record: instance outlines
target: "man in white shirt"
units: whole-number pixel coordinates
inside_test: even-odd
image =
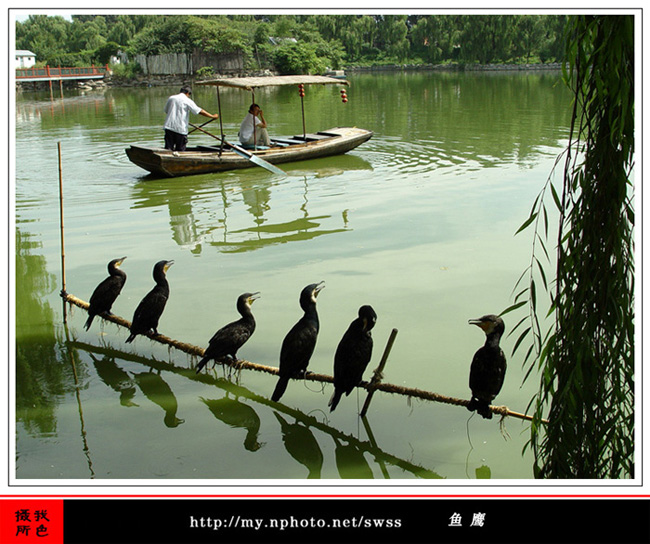
[[[241,144],[245,146],[271,146],[270,138],[267,131],[267,124],[263,116],[263,112],[258,105],[253,103],[250,107],[248,113],[240,125],[239,138]]]
[[[176,151],[185,151],[188,139],[189,116],[190,112],[214,119],[218,119],[218,114],[211,114],[199,107],[190,97],[192,92],[190,87],[185,86],[180,89],[179,94],[173,95],[168,98],[164,109],[166,116],[164,125],[165,137],[165,149]]]

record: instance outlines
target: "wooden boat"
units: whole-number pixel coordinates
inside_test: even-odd
[[[216,146],[198,146],[182,152],[175,152],[159,148],[146,147],[133,145],[125,150],[132,163],[154,174],[167,177],[173,177],[224,171],[257,166],[249,158],[217,144]],[[278,144],[287,143],[286,146],[269,148],[250,152],[273,165],[341,154],[356,147],[371,138],[372,132],[364,129],[343,127],[306,135],[306,139],[301,135],[291,138],[271,140]]]
[[[305,85],[322,84],[349,85],[348,81],[324,76],[278,76],[276,77],[244,78],[229,78],[204,81],[197,84],[216,86],[219,105],[219,117],[221,122],[219,87],[233,87],[252,92],[254,102],[255,89],[259,87],[285,85],[297,85],[300,93],[303,116],[303,133],[285,138],[272,138],[270,147],[261,147],[245,150],[237,145],[226,141],[221,123],[221,136],[207,133],[216,140],[215,145],[188,147],[186,151],[178,152],[152,147],[133,145],[125,151],[131,162],[155,175],[167,177],[173,177],[224,171],[261,166],[277,173],[283,172],[273,165],[336,155],[346,153],[370,139],[374,135],[371,131],[354,127],[340,127],[309,133],[305,129],[305,122],[303,101]],[[348,101],[345,92],[341,91],[343,100]],[[200,127],[194,127],[202,132],[208,132]]]

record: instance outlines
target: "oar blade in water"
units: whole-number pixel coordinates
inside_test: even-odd
[[[191,123],[190,124],[193,128],[202,132],[220,141],[231,148],[239,155],[246,158],[255,164],[264,168],[271,172],[279,175],[286,176],[287,174],[279,168],[257,156],[233,144],[227,142],[223,139],[214,135],[207,131]]]
[[[279,175],[286,176],[285,172],[279,168],[255,155],[252,153],[247,153],[246,151],[231,144],[227,143],[235,152],[241,156],[248,158],[252,162],[274,173]]]

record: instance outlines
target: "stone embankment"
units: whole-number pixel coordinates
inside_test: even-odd
[[[546,64],[489,64],[485,65],[471,64],[464,65],[454,64],[436,65],[432,64],[414,65],[396,65],[398,64],[365,67],[347,67],[345,73],[357,73],[399,71],[520,71],[561,70],[561,63],[548,63]],[[188,74],[174,74],[172,75],[140,75],[133,78],[125,78],[112,75],[103,80],[69,81],[64,82],[64,88],[71,88],[85,90],[93,90],[111,87],[145,87],[180,86],[186,84],[191,84],[202,79]],[[48,82],[34,83],[17,83],[17,91],[40,90],[48,90]],[[238,77],[251,76],[258,77],[278,75],[268,70],[262,71],[246,72],[235,74],[222,75],[222,77]],[[210,76],[210,78],[220,77],[220,73]]]
[[[561,63],[536,63],[534,64],[421,64],[417,65],[405,64],[403,65],[397,64],[370,66],[366,67],[362,66],[353,66],[346,68],[346,72],[350,73],[359,72],[393,71],[527,71],[550,70],[561,70]]]

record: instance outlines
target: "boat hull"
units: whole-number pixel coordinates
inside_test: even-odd
[[[256,166],[252,161],[230,150],[226,146],[220,154],[217,146],[203,146],[180,152],[175,152],[163,149],[132,145],[126,152],[129,160],[138,166],[157,176],[174,177],[227,171]],[[370,139],[374,133],[364,129],[349,127],[339,127],[308,135],[306,141],[281,147],[272,147],[268,149],[255,151],[255,155],[274,165],[335,155],[346,153]],[[302,137],[293,137],[293,142]]]

